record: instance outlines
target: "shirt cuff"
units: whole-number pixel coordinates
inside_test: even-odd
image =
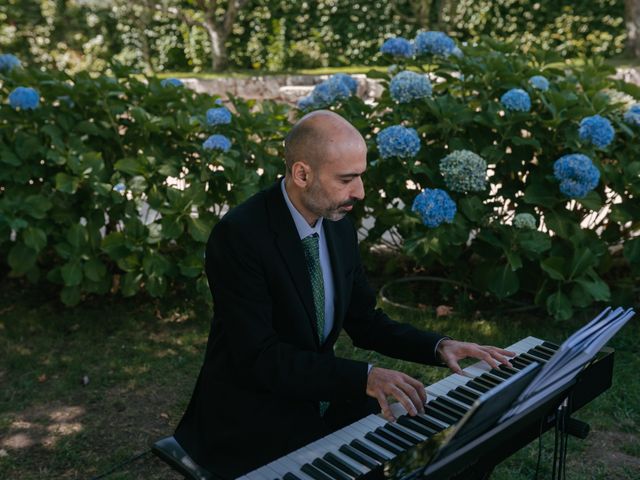
[[[452,338],[448,336],[446,336],[438,340],[434,348],[434,357],[438,363],[439,362],[441,365],[445,365],[444,364],[438,355],[438,348],[441,342],[445,340],[452,340]]]
[[[373,365],[372,364],[368,364],[368,371],[367,373],[368,375],[373,367]]]

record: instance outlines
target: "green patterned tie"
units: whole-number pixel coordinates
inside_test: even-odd
[[[324,285],[322,272],[319,255],[319,235],[315,233],[302,239],[303,247],[311,281],[317,324],[317,331],[320,343],[321,345],[324,340],[324,311]],[[329,406],[329,402],[320,401],[319,406],[320,416],[324,415]]]
[[[302,239],[303,247],[310,276],[316,316],[317,324],[317,332],[321,345],[324,341],[325,305],[324,286],[319,254],[319,235],[315,233]]]

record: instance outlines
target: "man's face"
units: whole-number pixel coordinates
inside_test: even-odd
[[[353,207],[356,202],[364,198],[364,190],[361,176],[366,169],[366,146],[363,145],[354,149],[350,149],[347,155],[334,155],[332,159],[324,163],[315,169],[313,179],[301,199],[306,209],[314,214],[332,221],[337,221],[343,218]]]

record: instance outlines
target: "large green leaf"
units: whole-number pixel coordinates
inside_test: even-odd
[[[16,243],[9,251],[7,259],[9,265],[13,271],[19,274],[25,273],[35,265],[37,256],[35,250],[21,243]]]
[[[67,263],[62,266],[61,271],[62,276],[65,286],[77,286],[81,284],[83,277],[82,264],[79,259],[72,259]]]
[[[567,280],[567,268],[565,259],[562,257],[556,256],[552,256],[543,260],[540,264],[541,268],[554,280]]]
[[[43,194],[38,195],[33,195],[27,196],[22,204],[22,209],[27,213],[34,218],[38,219],[42,219],[46,217],[47,212],[52,208],[52,204],[50,200]]]
[[[610,300],[611,296],[611,292],[609,286],[599,277],[594,273],[588,278],[584,277],[576,280],[577,285],[578,284],[586,291],[592,296],[595,301],[606,301]]]
[[[107,272],[107,268],[98,258],[92,258],[84,263],[84,274],[87,278],[93,282],[99,282],[106,276]]]
[[[519,288],[519,280],[510,265],[500,265],[492,268],[488,275],[488,282],[487,286],[490,291],[500,298],[505,298],[517,292]]]
[[[55,181],[56,189],[63,192],[71,194],[75,193],[79,185],[80,179],[61,172],[55,175]]]
[[[25,245],[32,248],[34,251],[39,252],[47,245],[47,237],[45,232],[39,228],[35,227],[27,227],[23,232],[23,238]]]
[[[598,263],[597,257],[587,248],[581,248],[574,251],[574,252],[569,269],[568,279],[573,279],[579,277],[585,273],[588,268]]]
[[[546,305],[549,313],[559,320],[569,320],[573,314],[573,310],[570,299],[565,294],[559,291],[547,297]]]
[[[548,208],[552,208],[558,201],[556,190],[553,189],[553,186],[547,183],[533,183],[526,188],[524,194],[524,201],[529,204],[539,205]]]
[[[624,248],[623,250],[624,256],[630,263],[635,264],[640,263],[640,236],[632,239],[628,240],[624,243]]]
[[[70,306],[75,306],[80,302],[81,298],[81,293],[80,289],[76,286],[67,286],[62,289],[60,295],[61,300],[65,305]]]
[[[133,175],[142,175],[146,173],[146,163],[142,157],[127,157],[121,159],[116,162],[114,166],[117,170]]]
[[[551,238],[546,234],[538,231],[528,230],[519,231],[517,236],[520,246],[526,251],[535,254],[543,253],[551,248]]]
[[[193,239],[199,242],[206,243],[208,239],[211,229],[211,225],[199,218],[189,216],[187,217],[188,229],[189,233]]]

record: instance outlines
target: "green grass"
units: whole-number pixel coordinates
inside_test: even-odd
[[[173,432],[189,399],[202,360],[209,328],[210,312],[204,302],[179,294],[161,301],[98,299],[73,309],[61,307],[54,292],[45,292],[13,282],[3,281],[0,295],[0,452],[0,479],[90,478],[144,450],[155,440]],[[591,423],[592,433],[587,441],[570,440],[570,478],[636,478],[640,461],[637,432],[640,426],[640,348],[637,343],[640,333],[638,321],[634,320],[611,342],[616,350],[614,386],[578,413],[577,417]],[[412,315],[387,309],[397,318],[459,338],[505,346],[529,335],[561,342],[584,318],[565,324],[556,324],[544,318],[518,316],[466,319],[454,317],[435,319],[426,315]],[[403,370],[429,384],[449,373],[444,369],[426,367],[385,358],[355,349],[347,337],[341,337],[336,348],[338,354],[367,360],[377,365]],[[532,479],[537,456],[537,443],[524,449],[499,466],[492,479]],[[113,473],[108,479],[159,479],[176,478],[162,462],[148,455]],[[554,437],[546,433],[543,438],[542,478],[548,478]],[[85,386],[82,379],[86,376],[89,381]]]

